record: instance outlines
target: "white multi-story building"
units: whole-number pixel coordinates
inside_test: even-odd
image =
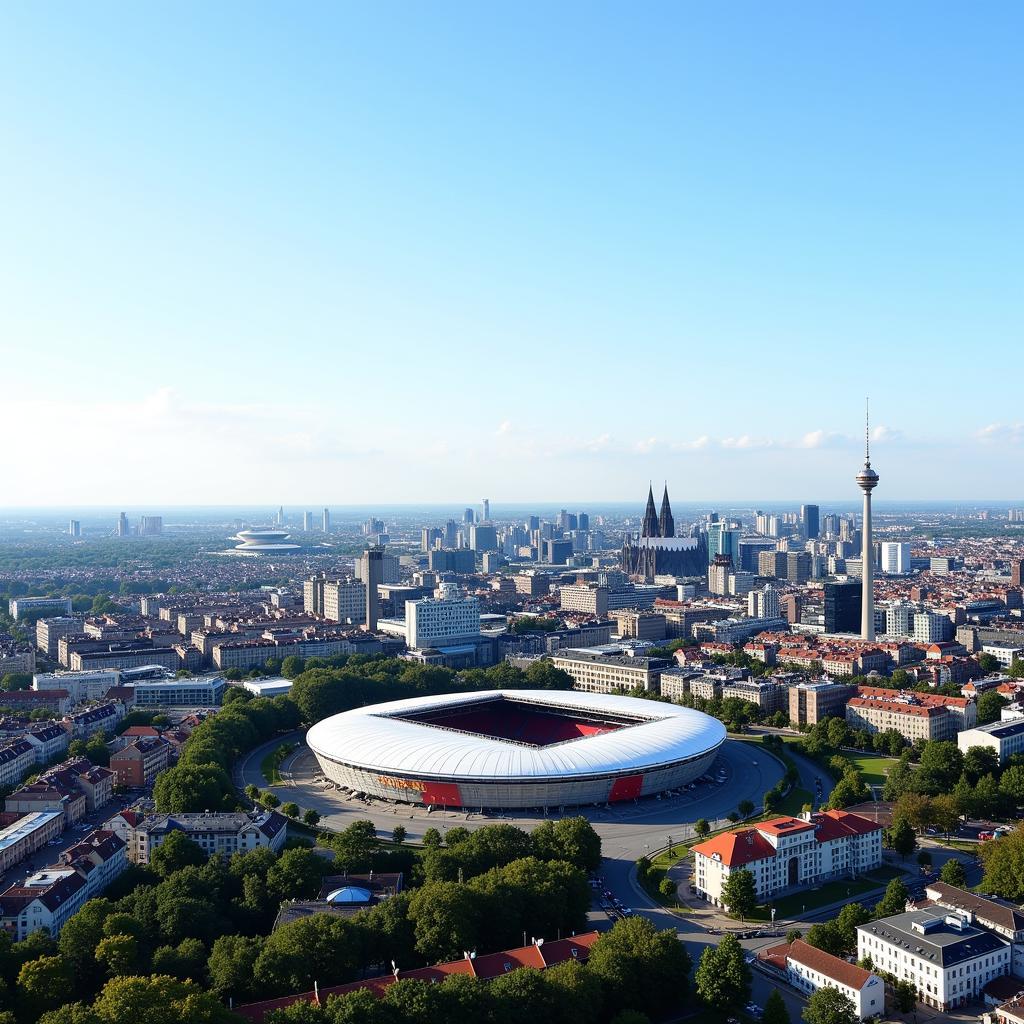
[[[132,812],[123,812],[107,823],[107,827],[118,833],[127,843],[128,857],[134,863],[147,864],[153,850],[174,832],[182,832],[201,847],[207,855],[220,854],[229,858],[234,852],[246,852],[263,846],[275,852],[281,849],[286,839],[286,819],[275,811],[163,814],[147,815],[139,818]]]
[[[912,636],[914,631],[913,624],[913,619],[917,609],[912,603],[897,601],[885,608],[886,622],[886,634],[892,636]]]
[[[995,641],[982,643],[982,653],[990,655],[996,659],[1002,668],[1009,668],[1015,660],[1024,661],[1024,645],[1017,643],[1011,643]]]
[[[22,737],[4,743],[0,748],[0,787],[10,790],[16,787],[36,762],[35,747]]]
[[[890,542],[883,542],[881,546],[881,567],[883,573],[898,575],[908,573],[911,568],[911,547],[910,543]]]
[[[806,996],[822,988],[835,988],[849,1000],[860,1020],[884,1014],[885,996],[883,980],[873,973],[797,939],[765,950],[757,955],[760,961],[785,973],[788,983]]]
[[[223,677],[215,677],[141,681],[137,682],[134,687],[136,705],[140,707],[162,706],[183,707],[215,707],[221,705],[227,683]]]
[[[72,616],[72,599],[44,597],[23,597],[9,599],[9,615],[16,620],[20,618],[27,613],[42,610],[66,616]]]
[[[603,619],[607,616],[609,607],[609,591],[607,587],[592,583],[576,583],[562,586],[559,590],[560,606],[562,610],[592,615]]]
[[[913,638],[916,643],[937,643],[944,642],[951,631],[952,624],[948,616],[939,613],[924,611],[915,613],[913,617]]]
[[[411,649],[421,649],[446,645],[480,637],[480,607],[477,597],[462,597],[455,588],[445,588],[440,598],[429,598],[406,602],[405,608],[406,642]]]
[[[585,692],[600,693],[611,693],[631,690],[636,688],[657,692],[661,670],[668,665],[663,659],[630,656],[594,648],[590,649],[570,649],[554,653],[551,658],[553,666],[566,672],[574,679],[574,689]]]
[[[323,587],[323,614],[326,619],[333,622],[350,622],[355,623],[364,621],[366,609],[366,591],[364,583],[360,581],[339,581],[337,582],[326,582]]]
[[[929,1006],[942,1011],[978,1001],[985,985],[994,979],[1009,974],[1011,969],[1011,947],[1006,939],[972,924],[972,914],[968,911],[951,911],[941,906],[930,906],[882,919],[857,927],[857,953],[859,961],[869,958],[875,970],[887,972],[898,979],[908,981],[917,989],[919,1000]]]
[[[779,591],[769,583],[763,589],[750,591],[748,595],[748,616],[755,619],[777,619],[780,615]]]
[[[693,886],[702,897],[716,905],[723,905],[722,889],[730,875],[745,869],[753,875],[758,901],[762,902],[790,890],[816,886],[829,879],[856,876],[880,866],[882,856],[882,826],[862,816],[839,810],[829,810],[803,819],[783,816],[750,827],[720,834],[693,847],[695,866]]]
[[[46,673],[35,673],[32,688],[36,690],[49,690],[63,689],[67,691],[73,704],[102,699],[110,688],[119,686],[121,682],[121,672],[117,669],[100,669],[74,672],[69,671]]]
[[[972,747],[986,747],[994,750],[1001,765],[1005,765],[1009,758],[1015,754],[1024,752],[1024,717],[1007,721],[1000,721],[963,730],[957,736],[958,747],[964,753]]]

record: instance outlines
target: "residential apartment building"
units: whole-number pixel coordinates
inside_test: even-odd
[[[36,811],[19,817],[12,823],[0,829],[0,875],[52,840],[60,836],[64,828],[64,815],[60,812]]]
[[[152,646],[142,646],[123,650],[112,650],[108,649],[88,651],[74,651],[69,655],[68,666],[73,671],[97,670],[106,668],[123,670],[142,667],[157,666],[173,671],[181,667],[180,656],[173,646],[158,647]]]
[[[173,832],[182,832],[190,839],[198,844],[208,856],[216,853],[229,857],[236,852],[244,852],[263,847],[278,853],[286,839],[286,819],[274,810],[250,812],[156,814],[143,816],[127,829],[128,858],[134,863],[148,864],[151,853]]]
[[[788,689],[775,681],[759,679],[745,679],[743,680],[731,681],[722,687],[721,695],[723,699],[734,697],[750,702],[767,714],[788,709]]]
[[[16,620],[31,612],[44,611],[70,618],[72,614],[72,599],[41,597],[22,597],[9,599],[8,609],[10,616]]]
[[[666,621],[664,615],[656,612],[619,609],[611,613],[611,618],[616,621],[618,636],[625,638],[658,642],[666,638]]]
[[[111,755],[110,760],[110,769],[115,773],[117,784],[125,787],[136,788],[150,785],[159,773],[167,768],[171,751],[171,744],[161,737],[141,737]]]
[[[885,1005],[885,982],[875,974],[797,939],[791,943],[785,943],[766,949],[757,955],[761,963],[784,974],[787,982],[805,996],[809,996],[819,989],[827,987],[835,988],[849,999],[859,1020],[883,1016]]]
[[[63,853],[59,863],[45,868],[26,879],[23,883],[11,886],[0,894],[0,924],[11,936],[14,941],[21,941],[34,932],[44,928],[55,939],[69,919],[89,900],[99,896],[105,889],[127,866],[124,842],[110,831],[96,831]]]
[[[882,826],[862,816],[839,810],[829,810],[806,818],[778,817],[747,828],[719,834],[693,847],[695,860],[693,887],[703,898],[716,905],[723,906],[722,889],[730,874],[746,869],[753,875],[758,901],[762,902],[792,890],[817,886],[830,879],[857,876],[878,867],[882,859]]]
[[[58,616],[56,617],[39,619],[36,624],[36,643],[37,649],[45,654],[51,659],[57,659],[59,651],[59,641],[62,637],[81,631],[83,620],[68,616]]]
[[[917,990],[920,1002],[941,1011],[948,1011],[962,1005],[977,1002],[985,985],[992,980],[1009,973],[1011,969],[1011,951],[1009,942],[996,934],[972,925],[970,912],[950,911],[941,906],[930,906],[874,921],[857,927],[857,959],[870,958],[874,968],[910,982]]]
[[[65,717],[62,722],[63,727],[70,733],[73,739],[85,739],[98,732],[105,732],[112,735],[117,725],[124,716],[123,706],[118,701],[109,701],[85,709]]]
[[[912,743],[916,739],[953,740],[962,729],[974,727],[977,717],[977,706],[974,699],[908,691],[897,691],[865,686],[858,688],[857,695],[848,701],[845,718],[851,727],[874,733],[895,729]]]
[[[574,689],[585,692],[608,693],[637,688],[658,693],[660,672],[671,664],[665,659],[627,656],[620,654],[603,652],[598,649],[576,649],[557,652],[551,656],[553,666],[566,672],[574,679]]]
[[[3,704],[20,714],[28,715],[34,710],[41,708],[60,714],[70,711],[73,703],[67,690],[63,689],[37,690],[30,689],[26,690],[13,690],[3,694]]]
[[[60,725],[56,723],[41,723],[26,731],[23,738],[34,748],[34,759],[37,764],[46,764],[66,753],[70,743],[70,737],[67,731]]]
[[[39,775],[37,783],[57,786],[68,792],[78,791],[85,797],[87,811],[93,812],[103,807],[112,799],[113,793],[114,773],[109,768],[92,764],[86,757],[76,757],[51,768]]]
[[[825,681],[813,682],[804,681],[790,687],[788,692],[790,722],[794,725],[814,725],[828,717],[844,715],[846,703],[856,692],[856,688],[849,685]],[[780,650],[777,657],[780,662],[784,660],[785,650]]]
[[[35,747],[24,739],[17,739],[4,743],[0,748],[0,788],[8,789],[17,786],[33,767],[36,762]]]

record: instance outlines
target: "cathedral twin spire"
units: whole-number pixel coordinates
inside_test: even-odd
[[[660,537],[667,538],[674,537],[674,520],[671,510],[666,484],[662,500],[660,516],[656,511],[653,493],[653,486],[649,487],[649,493],[641,530],[641,537]]]

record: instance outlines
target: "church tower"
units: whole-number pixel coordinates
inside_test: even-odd
[[[658,533],[661,538],[671,538],[675,536],[674,521],[669,500],[666,483],[663,496],[658,524]]]
[[[652,487],[649,487],[649,493],[641,530],[641,537],[657,537],[660,535],[659,530],[659,522],[654,500]]]

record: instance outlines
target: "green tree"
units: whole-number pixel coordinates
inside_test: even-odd
[[[967,884],[967,880],[965,870],[961,861],[957,858],[951,858],[943,864],[940,873],[940,877],[942,881],[949,885],[955,886],[959,888],[966,888]]]
[[[765,1003],[761,1020],[761,1024],[792,1024],[788,1009],[778,989],[773,988]]]
[[[678,940],[674,930],[657,931],[652,923],[642,917],[631,917],[616,923],[612,929],[601,936],[592,948],[587,967],[599,980],[604,992],[605,1012],[610,1015],[625,1009],[635,1009],[647,1014],[652,1018],[660,1018],[685,1003],[691,964],[685,948]]]
[[[184,832],[173,831],[150,853],[149,864],[161,877],[165,878],[187,866],[199,866],[206,862],[207,857],[201,846],[189,838]]]
[[[946,835],[956,832],[959,825],[959,809],[957,797],[952,794],[938,794],[931,802],[931,817],[934,824]]]
[[[305,824],[311,827],[315,827],[319,822],[321,817],[319,813],[312,809],[307,809],[303,815],[303,820]]]
[[[283,814],[290,818],[298,818],[300,810],[297,804],[293,802],[285,802],[280,809]]]
[[[836,784],[831,792],[828,803],[830,809],[840,809],[871,799],[871,794],[859,771],[849,769]]]
[[[694,824],[694,831],[697,836],[702,839],[708,835],[710,831],[710,825],[706,818],[698,818]]]
[[[434,827],[428,827],[424,832],[422,839],[423,846],[428,849],[435,849],[440,847],[442,842],[442,838],[439,830]]]
[[[211,990],[222,999],[230,997],[237,1003],[241,1003],[255,996],[254,967],[263,946],[263,938],[238,935],[224,935],[215,940],[207,962]]]
[[[836,921],[827,921],[813,924],[808,931],[805,941],[810,945],[829,953],[834,956],[840,957],[847,951],[843,935]]]
[[[138,940],[134,936],[122,934],[106,936],[97,946],[95,952],[95,960],[105,967],[107,974],[111,977],[139,973],[140,961],[140,953]]]
[[[407,829],[402,825],[396,825],[392,830],[391,838],[393,843],[396,845],[400,845],[404,843],[407,835]]]
[[[999,761],[998,756],[993,748],[984,746],[970,746],[964,755],[963,768],[969,782],[974,785],[984,774],[999,774]]]
[[[159,774],[154,785],[154,800],[159,811],[176,813],[229,810],[235,805],[231,781],[225,770],[216,764],[200,764],[180,763]]]
[[[806,1024],[859,1024],[859,1019],[853,1004],[842,992],[831,986],[825,986],[812,993],[803,1012],[803,1019]]]
[[[926,744],[921,755],[920,765],[915,782],[921,792],[931,795],[951,792],[964,769],[964,758],[955,741],[931,741]]]
[[[923,869],[930,870],[932,863],[932,855],[928,850],[922,849],[919,853],[917,859],[918,866]]]
[[[894,878],[889,882],[882,900],[877,903],[874,910],[874,918],[879,919],[899,914],[904,912],[908,896],[907,890],[903,882],[898,878]]]
[[[195,938],[185,938],[176,946],[167,945],[158,947],[153,953],[152,964],[153,973],[172,976],[182,980],[204,981],[206,973],[207,951],[203,942]]]
[[[1014,658],[1008,670],[1008,675],[1014,679],[1024,679],[1024,660]]]
[[[1020,902],[1024,897],[1024,832],[1019,828],[998,839],[982,844],[978,850],[983,863],[984,871],[981,887],[983,891],[992,892],[1014,902]]]
[[[118,977],[107,982],[92,1008],[101,1024],[122,1024],[126,1021],[143,1021],[147,1024],[237,1024],[236,1017],[213,996],[194,983],[180,981],[166,976],[154,975],[145,977],[135,976]]]
[[[267,891],[272,901],[279,902],[289,899],[314,899],[319,891],[327,862],[318,854],[309,848],[294,848],[284,851],[267,872],[266,879]]]
[[[283,659],[280,673],[284,678],[294,680],[304,671],[305,665],[304,659],[294,654]]]
[[[918,997],[917,988],[907,979],[897,979],[893,985],[894,1000],[895,1008],[898,1012],[906,1014],[915,1010]]]
[[[1001,799],[999,785],[995,778],[991,773],[980,778],[974,788],[972,804],[972,814],[981,818],[990,818],[999,814]]]
[[[892,826],[886,831],[885,836],[887,847],[898,853],[903,860],[912,853],[917,844],[916,836],[912,827],[905,817],[898,817],[894,821]]]
[[[857,946],[857,927],[868,923],[871,919],[871,912],[860,903],[856,902],[847,904],[840,909],[835,922],[840,935],[844,953],[855,953]]]
[[[45,955],[24,963],[17,975],[17,985],[24,998],[27,1007],[37,1018],[40,1013],[54,1008],[64,1001],[71,991],[74,980],[74,968],[71,962],[60,955]]]
[[[977,719],[979,725],[991,723],[999,720],[1001,716],[1001,710],[1007,701],[995,690],[988,690],[979,697],[977,703]]]
[[[748,799],[745,799],[740,801],[737,807],[738,812],[741,817],[744,818],[748,817],[755,809],[753,802]]]
[[[752,914],[757,905],[756,884],[753,874],[748,870],[742,869],[729,874],[721,889],[721,896],[723,904],[727,907],[730,913],[744,919]]]
[[[734,935],[728,932],[716,946],[708,946],[702,953],[695,976],[697,994],[709,1008],[721,1013],[740,1007],[749,1000],[751,975],[750,969],[744,959],[742,948]]]
[[[439,881],[426,883],[413,893],[409,906],[409,916],[414,926],[417,951],[429,962],[439,962],[459,957],[466,951],[477,947],[483,923],[480,919],[480,901],[467,887],[456,882]]]
[[[254,979],[269,992],[289,992],[309,990],[315,981],[324,986],[340,984],[352,980],[361,962],[361,943],[357,928],[350,921],[325,914],[317,914],[285,924],[267,937],[254,965]]]
[[[601,838],[588,820],[583,815],[554,821],[545,821],[534,829],[531,836],[533,850],[537,857],[543,860],[564,860],[585,871],[597,871],[601,865]]]

